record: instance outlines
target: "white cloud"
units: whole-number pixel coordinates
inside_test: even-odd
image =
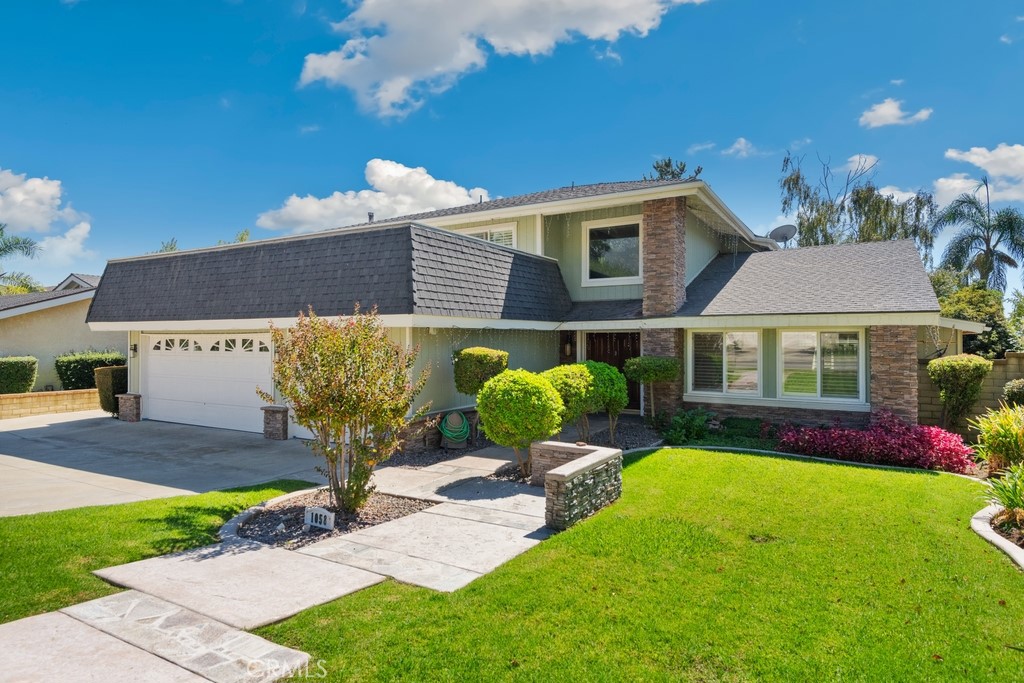
[[[933,112],[933,108],[923,108],[912,115],[902,109],[903,101],[892,98],[886,98],[885,100],[872,106],[861,115],[859,122],[862,127],[873,128],[891,125],[906,125],[915,124],[927,120]]]
[[[744,137],[739,137],[731,146],[721,151],[721,155],[734,156],[738,158],[748,158],[752,156],[759,156],[767,153],[759,149],[752,143]]]
[[[874,155],[861,153],[850,156],[840,170],[850,172],[861,171],[865,171],[878,164],[879,158]]]
[[[892,79],[890,80],[890,84],[896,86],[901,86],[905,83],[905,79],[901,78],[897,79]]]
[[[811,144],[814,141],[809,137],[805,137],[800,139],[795,140],[790,143],[789,148],[792,151],[797,151]]]
[[[95,258],[97,253],[85,247],[85,242],[91,232],[91,224],[87,221],[81,221],[70,228],[63,234],[48,236],[42,239],[39,243],[40,252],[39,259],[43,265],[54,267],[66,268],[77,262]]]
[[[904,202],[915,197],[917,192],[906,190],[904,190],[892,185],[888,185],[877,189],[879,194],[892,196],[897,202]]]
[[[968,163],[980,168],[990,179],[990,193],[992,201],[1024,201],[1024,145],[1000,143],[993,149],[982,147],[973,147],[967,150],[947,149],[944,156],[948,159]],[[975,191],[980,181],[965,173],[957,173],[935,180],[935,199],[941,204],[945,204],[960,194]]]
[[[305,135],[315,133],[321,131],[321,126],[317,124],[311,124],[309,125],[301,125],[298,130],[301,135]]]
[[[613,49],[611,45],[607,45],[603,51],[593,48],[592,51],[597,59],[600,61],[609,60],[619,64],[623,62],[621,55]]]
[[[484,68],[490,55],[539,57],[550,54],[559,43],[569,42],[579,37],[612,44],[625,34],[643,37],[659,26],[662,16],[674,5],[705,0],[561,0],[555,3],[543,0],[479,0],[470,3],[463,0],[362,0],[345,19],[331,25],[344,41],[336,51],[306,54],[300,80],[302,87],[318,81],[352,90],[362,108],[383,117],[402,117],[422,106],[427,96],[448,90],[462,75]]]
[[[710,141],[691,144],[687,149],[687,155],[693,155],[705,151],[711,150],[716,147],[716,143]]]
[[[490,198],[488,192],[481,188],[468,189],[450,181],[436,179],[422,167],[408,167],[394,161],[373,158],[366,165],[365,178],[372,189],[353,191],[337,191],[326,197],[290,195],[280,208],[259,214],[256,224],[264,228],[294,232],[306,232],[366,222],[368,212],[374,212],[377,221],[414,213],[463,205]]]
[[[1004,34],[1000,36],[999,41],[1004,44],[1010,45],[1014,42],[1013,39],[1008,35]]]
[[[0,223],[7,224],[11,232],[28,231],[44,233],[48,231],[53,223],[58,220],[71,221],[78,220],[79,216],[69,205],[62,205],[62,182],[45,177],[29,177],[25,174],[16,174],[12,171],[0,168]]]

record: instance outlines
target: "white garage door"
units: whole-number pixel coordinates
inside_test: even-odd
[[[270,334],[209,335],[205,334],[142,335],[141,391],[143,398],[143,418],[255,432],[262,432],[263,417],[260,407],[266,404],[257,396],[256,389],[272,390]]]

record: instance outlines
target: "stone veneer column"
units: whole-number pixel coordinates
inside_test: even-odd
[[[869,399],[873,419],[881,410],[889,410],[895,415],[913,424],[918,424],[918,382],[917,329],[913,326],[871,326],[869,330],[870,364]]]
[[[118,419],[122,421],[131,422],[137,422],[141,421],[141,409],[142,395],[133,393],[120,394],[115,397],[118,401]]]
[[[264,415],[263,426],[263,432],[264,438],[274,440],[288,440],[288,422],[289,410],[286,406],[276,405],[261,406]]]
[[[643,202],[643,317],[673,316],[685,301],[686,211],[685,197],[676,197]],[[674,356],[683,361],[683,331],[678,329],[644,329],[641,334],[644,355]],[[676,382],[658,383],[654,387],[658,410],[672,413],[682,406],[684,381],[681,376]],[[645,413],[650,415],[648,395]]]

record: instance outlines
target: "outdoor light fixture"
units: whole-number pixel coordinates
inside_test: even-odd
[[[129,345],[131,346],[129,347],[133,357],[137,355],[138,351],[138,344],[134,343]]]

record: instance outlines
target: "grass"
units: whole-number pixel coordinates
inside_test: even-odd
[[[239,512],[259,502],[287,492],[309,487],[309,483],[291,480],[278,480],[261,485],[195,495],[11,517],[0,518],[0,575],[3,579],[3,589],[0,593],[0,624],[110,594],[119,590],[91,574],[92,570],[213,543],[222,524]]]
[[[1020,680],[1024,675],[1024,576],[999,552],[969,530],[969,517],[983,506],[979,483],[928,472],[887,471],[778,458],[665,448],[648,456],[632,458],[624,473],[623,498],[597,516],[545,542],[454,594],[442,594],[389,581],[258,631],[267,638],[309,652],[332,680],[721,680]]]

